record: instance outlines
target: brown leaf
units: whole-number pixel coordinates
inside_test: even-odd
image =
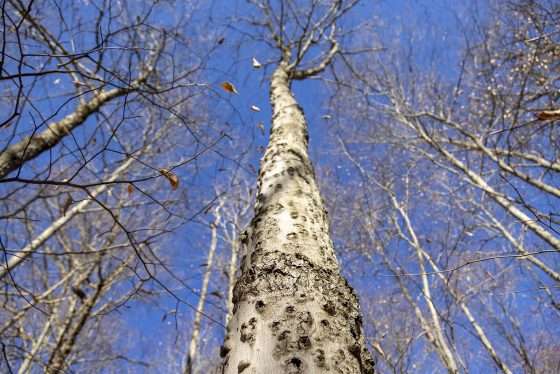
[[[173,190],[175,190],[178,188],[179,184],[179,179],[174,173],[167,169],[159,169],[160,173],[168,180]]]
[[[128,194],[132,194],[134,192],[134,188],[133,184],[129,183],[131,184],[128,184],[127,189]]]
[[[65,216],[69,208],[73,202],[72,196],[69,194],[67,194],[67,196],[61,208],[61,209],[63,216]]]
[[[221,82],[221,87],[227,92],[231,93],[238,94],[238,92],[233,84],[233,83],[226,81],[222,83]]]
[[[560,109],[555,109],[557,110],[547,110],[539,112],[536,113],[536,115],[537,119],[545,121],[546,120],[560,120]]]

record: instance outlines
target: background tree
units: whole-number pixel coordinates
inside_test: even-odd
[[[138,306],[161,302],[164,293],[182,305],[190,305],[190,301],[170,286],[176,274],[169,265],[174,255],[165,242],[168,235],[204,211],[213,196],[205,196],[191,203],[182,182],[197,175],[197,162],[226,137],[197,108],[205,103],[200,96],[207,84],[198,84],[200,72],[216,45],[208,42],[208,48],[192,36],[197,25],[190,23],[193,9],[189,3],[174,4],[163,2],[62,2],[9,0],[1,6],[2,44],[0,65],[2,94],[0,166],[1,253],[0,276],[2,287],[0,312],[2,351],[1,372],[96,372],[127,367],[152,369],[160,364],[147,357],[135,360],[128,331],[132,304]],[[184,284],[182,289],[191,293],[195,291]]]
[[[558,67],[557,60],[559,6],[553,2],[517,1],[452,11],[462,14],[460,32],[446,34],[440,45],[463,45],[459,53],[435,50],[432,39],[444,34],[441,29],[418,25],[411,20],[411,33],[403,25],[398,42],[388,36],[394,47],[386,53],[351,65],[348,73],[362,82],[348,86],[349,77],[339,78],[333,102],[340,124],[331,131],[340,151],[341,161],[356,182],[341,181],[334,210],[336,238],[355,238],[346,244],[357,257],[370,260],[367,266],[355,265],[354,272],[371,271],[381,284],[372,292],[372,342],[381,369],[393,372],[480,372],[485,371],[546,373],[551,367],[539,361],[540,346],[554,345],[559,332],[551,328],[558,320],[558,231],[555,217],[558,206],[556,158],[558,149],[554,112],[558,106]],[[421,22],[429,21],[430,12]]]

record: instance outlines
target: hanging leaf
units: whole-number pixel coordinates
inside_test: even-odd
[[[258,69],[262,67],[262,65],[254,56],[252,59],[252,64],[253,68]]]
[[[134,191],[134,187],[132,183],[130,183],[129,185],[128,183],[127,190],[127,191],[129,195],[133,193]]]
[[[537,120],[538,119],[543,121],[548,120],[560,120],[560,109],[555,109],[557,110],[546,110],[536,113]]]
[[[69,194],[67,194],[67,196],[61,207],[61,211],[63,216],[65,216],[69,208],[73,202],[72,196]]]
[[[179,185],[179,179],[174,173],[167,169],[160,169],[159,171],[161,175],[163,175],[169,182],[173,190],[177,189]]]
[[[252,111],[256,112],[260,112],[261,110],[258,106],[254,105],[252,105],[251,108]]]
[[[76,286],[72,286],[71,288],[74,293],[77,295],[82,302],[87,296],[85,292],[83,290]]]
[[[238,92],[235,87],[231,82],[226,81],[222,83],[221,82],[221,87],[227,92],[235,94],[238,94]]]

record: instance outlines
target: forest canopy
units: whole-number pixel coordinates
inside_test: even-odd
[[[3,0],[0,10],[0,369],[3,373],[318,373],[558,373],[560,369],[560,6],[555,0],[455,1],[264,0],[232,1],[118,0]]]

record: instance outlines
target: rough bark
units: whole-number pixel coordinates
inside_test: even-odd
[[[307,154],[308,134],[304,116],[290,90],[290,72],[285,62],[281,62],[272,77],[270,98],[273,109],[272,127],[270,141],[261,164],[254,217],[243,239],[245,252],[241,264],[241,273],[234,290],[234,313],[221,354],[225,358],[223,372],[228,374],[285,373],[373,373],[373,362],[364,342],[358,300],[353,290],[341,275],[330,237],[327,214],[316,184],[313,168]]]

